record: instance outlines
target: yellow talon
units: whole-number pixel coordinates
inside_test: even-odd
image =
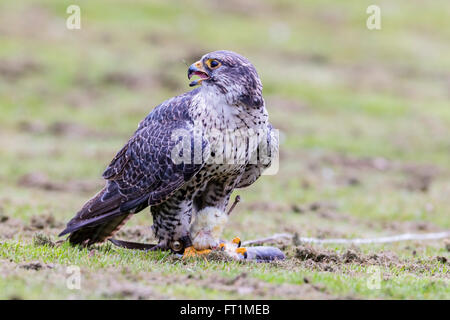
[[[197,250],[192,246],[186,248],[183,255],[183,259],[202,255],[208,254],[212,251],[209,249],[201,250]]]
[[[236,249],[236,253],[240,254],[245,256],[245,255],[247,251],[247,250],[248,249],[241,247]]]
[[[241,243],[241,239],[238,237],[236,237],[231,241],[240,247]]]

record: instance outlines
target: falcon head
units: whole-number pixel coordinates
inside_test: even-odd
[[[206,88],[213,88],[222,94],[227,95],[228,100],[237,100],[245,105],[258,107],[263,105],[262,90],[262,84],[255,68],[249,60],[242,56],[232,51],[221,50],[205,54],[200,60],[192,64],[188,70],[188,79],[195,75],[200,78],[191,82],[189,86],[201,85]]]

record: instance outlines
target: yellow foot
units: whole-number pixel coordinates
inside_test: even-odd
[[[243,247],[240,247],[235,250],[236,253],[241,255],[245,258],[247,258],[247,249]]]
[[[238,249],[241,245],[241,239],[238,237],[236,237],[232,239],[232,242],[237,245]]]
[[[207,254],[211,252],[211,250],[210,249],[198,250],[196,249],[192,246],[186,248],[183,255],[183,259],[191,257],[194,257]]]

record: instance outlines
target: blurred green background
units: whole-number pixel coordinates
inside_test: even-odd
[[[134,131],[139,121],[162,101],[189,90],[186,72],[189,65],[207,52],[222,49],[233,50],[249,58],[257,68],[264,86],[264,94],[271,121],[282,133],[280,168],[278,175],[262,177],[253,187],[240,192],[245,201],[236,210],[226,234],[230,237],[238,234],[244,239],[267,236],[280,231],[318,237],[365,237],[399,233],[449,230],[450,223],[450,2],[446,0],[424,1],[334,1],[328,0],[232,1],[69,1],[0,1],[0,214],[9,219],[0,224],[0,238],[5,248],[29,242],[35,231],[43,229],[54,238],[63,225],[102,184],[101,172]],[[438,286],[414,293],[408,281],[380,293],[344,285],[345,279],[329,277],[339,285],[331,286],[330,294],[364,297],[448,297],[447,286]],[[146,239],[151,217],[146,211],[133,219],[124,229],[140,231],[137,239]],[[417,245],[416,251],[425,260],[448,254],[441,242]],[[68,30],[66,7],[75,3],[81,7],[81,30]],[[381,7],[381,30],[368,30],[366,8],[373,3]],[[431,267],[436,272],[425,276],[449,281],[446,263]],[[414,257],[410,251],[401,246],[395,249],[400,256]],[[42,289],[24,290],[23,296],[31,297]],[[12,295],[11,282],[5,280],[4,287]],[[176,291],[168,296],[183,297],[188,294]],[[199,297],[216,297],[200,290]],[[3,258],[11,258],[12,252],[5,249]],[[26,283],[18,276],[16,285]],[[363,249],[378,251],[380,247]]]

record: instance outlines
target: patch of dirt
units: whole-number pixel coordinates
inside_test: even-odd
[[[91,129],[81,125],[75,123],[69,122],[65,122],[59,121],[61,122],[56,122],[48,126],[48,132],[56,136],[79,137],[86,137],[99,136],[100,134]]]
[[[362,254],[357,247],[347,249],[344,252],[338,253],[319,247],[313,247],[309,245],[301,245],[296,247],[293,251],[287,252],[287,255],[293,258],[293,263],[297,260],[302,266],[314,270],[333,272],[348,270],[346,266],[349,264],[358,264],[364,266],[376,265],[382,267],[394,267],[397,269],[409,271],[415,274],[435,272],[436,268],[430,259],[425,260],[418,258],[400,259],[394,252],[388,251],[371,254]],[[447,265],[448,261],[445,257],[435,257],[434,259]],[[281,263],[292,263],[287,261]]]
[[[30,262],[26,262],[19,264],[19,268],[22,268],[27,270],[31,270],[38,271],[42,269],[52,269],[55,267],[51,264],[45,264],[39,261],[34,261]]]
[[[291,51],[267,50],[264,55],[269,59],[274,59],[274,61],[279,61],[283,67],[289,68],[292,63],[299,65],[303,65],[307,67],[314,65],[315,66],[326,65],[328,69],[333,66],[330,62],[329,57],[320,53],[309,53],[303,52],[303,53]]]
[[[158,80],[158,85],[164,88],[166,88],[170,90],[175,91],[183,89],[185,87],[185,83],[181,82],[178,80],[179,78],[167,72],[167,70],[161,70],[157,72],[155,76]]]
[[[308,246],[304,245],[306,246],[300,246],[296,248],[296,258],[297,258],[303,261],[307,260],[311,260],[315,262],[340,262],[341,258],[335,253],[331,251],[324,251],[326,250],[319,251],[313,247],[312,246]]]
[[[86,108],[94,106],[96,101],[98,100],[101,95],[101,92],[93,86],[85,86],[81,88],[77,87],[73,88],[65,94],[63,99],[63,103],[71,107],[76,108]]]
[[[273,298],[275,297],[287,299],[330,299],[334,297],[331,294],[327,292],[323,286],[307,283],[299,285],[287,284],[272,284],[250,277],[248,274],[244,272],[231,279],[214,276],[203,279],[193,275],[188,282],[210,289],[225,292],[233,293],[246,296],[247,295],[259,298]]]
[[[114,237],[118,239],[130,241],[145,242],[156,242],[156,240],[153,235],[149,226],[144,226],[138,225],[140,226],[134,226],[124,227],[119,230]]]
[[[25,121],[20,121],[17,125],[18,130],[29,133],[34,134],[40,134],[45,132],[46,128],[45,124],[38,120],[29,121],[27,120]]]
[[[120,71],[115,71],[106,74],[102,79],[102,82],[107,85],[112,85],[124,87],[128,89],[135,90],[141,90],[150,88],[155,86],[157,83],[155,80],[153,75],[149,73],[136,73]]]
[[[386,222],[381,222],[381,226],[383,229],[398,232],[436,232],[444,230],[430,222],[426,221],[384,221]]]
[[[348,249],[342,256],[341,258],[344,263],[363,263],[363,261],[360,256],[358,252],[352,249]]]
[[[321,218],[328,220],[341,222],[345,222],[353,224],[366,224],[367,222],[352,216],[349,213],[339,212],[337,204],[333,202],[327,201],[316,201],[311,203],[302,205],[298,204],[291,204],[291,211],[295,213],[307,214],[311,214],[319,216]],[[330,229],[328,233],[332,233],[338,236],[338,233]]]
[[[319,201],[321,202],[314,202],[312,203],[308,206],[309,210],[314,211],[325,210],[329,209],[332,210],[336,210],[337,208],[335,204],[329,202],[323,201]]]
[[[318,247],[314,247],[310,245],[300,245],[295,248],[295,258],[296,258],[302,261],[311,261],[319,263],[327,263],[331,262],[337,264],[335,265],[353,263],[362,264],[386,264],[399,262],[398,256],[391,252],[385,252],[369,255],[364,255],[356,248],[351,248],[340,254],[335,252]]]
[[[319,159],[315,159],[313,163],[309,164],[312,169],[317,167],[313,164],[319,165],[319,163],[336,166],[343,167],[348,167],[353,169],[366,170],[388,171],[389,170],[402,170],[411,171],[428,169],[429,170],[436,170],[436,168],[429,166],[425,166],[409,164],[405,164],[394,161],[381,157],[353,157],[345,154],[335,153],[330,154],[326,154],[319,157]]]
[[[291,204],[291,211],[295,213],[301,214],[306,212],[308,209],[304,206],[299,204],[293,203],[295,204]]]
[[[322,171],[324,165],[329,166],[335,166],[344,168],[344,176],[340,177],[341,183],[345,183],[351,185],[357,185],[361,183],[358,172],[372,170],[382,172],[394,172],[401,173],[404,177],[404,181],[400,183],[396,183],[396,187],[404,188],[410,191],[419,192],[427,192],[436,177],[442,174],[442,170],[434,165],[426,164],[407,163],[395,161],[380,157],[370,158],[372,157],[353,157],[343,154],[327,154],[315,159],[311,160],[308,166],[312,171]]]
[[[267,100],[266,105],[278,106],[277,107],[277,109],[285,110],[288,112],[298,112],[304,114],[312,110],[311,109],[310,107],[304,103],[298,100],[293,99],[289,99],[281,96],[269,96]],[[280,128],[277,125],[276,128]]]
[[[50,39],[61,38],[67,36],[67,33],[58,28],[61,24],[60,17],[56,16],[50,12],[48,8],[35,3],[33,4],[29,4],[15,10],[7,10],[0,12],[0,20],[2,23],[0,26],[0,32],[3,36],[20,39],[27,39],[37,41],[41,40],[46,41]]]
[[[244,2],[236,0],[224,1],[217,0],[213,0],[206,3],[213,11],[222,12],[227,12],[236,15],[255,16],[265,12],[268,13],[273,12],[274,7],[269,5],[265,3],[261,3],[260,1],[246,1]]]
[[[240,205],[244,207],[248,210],[253,211],[274,212],[285,212],[289,210],[289,206],[286,204],[272,202],[258,201],[259,202],[247,203],[243,203]]]
[[[27,235],[23,233],[25,226],[22,220],[16,219],[11,217],[7,217],[9,218],[7,219],[1,223],[0,224],[0,239],[11,239],[15,237],[20,232],[22,237]]]
[[[53,242],[49,236],[41,232],[39,232],[33,235],[33,237],[32,242],[34,246],[48,246],[53,247],[57,244],[54,242]]]
[[[286,284],[272,284],[252,277],[248,274],[244,272],[232,278],[222,277],[215,275],[210,276],[206,273],[199,273],[195,272],[184,275],[172,275],[153,273],[144,273],[132,274],[126,270],[122,270],[121,274],[125,276],[130,282],[114,284],[118,281],[109,282],[105,289],[113,293],[107,297],[114,297],[118,295],[135,299],[148,298],[156,295],[150,289],[153,285],[160,286],[178,285],[193,286],[243,296],[249,296],[257,298],[273,298],[275,297],[287,299],[330,299],[335,297],[327,292],[323,286],[311,283],[305,283],[300,285]],[[181,263],[189,264],[188,262],[177,260]],[[137,283],[145,284],[144,288]],[[111,273],[118,272],[112,269]]]
[[[25,222],[21,219],[13,217],[14,215],[9,216],[2,214],[5,218],[0,221],[0,239],[20,239],[20,241],[28,240],[33,242],[36,241],[36,245],[46,243],[51,246],[50,234],[51,236],[61,231],[61,229],[65,224],[61,221],[57,220],[53,214],[49,211],[46,210],[38,212],[41,214],[36,214],[31,217],[29,222]],[[9,203],[7,198],[0,198],[0,202]],[[37,229],[40,231],[36,233]],[[55,244],[58,244],[58,240]]]
[[[212,250],[205,258],[209,261],[224,262],[231,262],[235,260],[232,258],[224,252],[216,250]],[[241,261],[236,261],[239,262]]]
[[[16,81],[21,78],[25,77],[31,74],[38,73],[43,71],[43,67],[39,64],[33,60],[26,58],[20,58],[22,59],[8,60],[0,60],[0,76],[8,81]]]
[[[418,171],[410,170],[405,170],[408,173],[406,181],[398,185],[410,191],[417,192],[428,192],[433,181],[437,174],[437,172],[424,170],[416,170]]]
[[[159,46],[167,44],[167,42],[170,42],[170,39],[161,31],[157,31],[159,32],[150,32],[144,35],[143,34],[142,40],[145,42],[155,46]],[[199,52],[200,55],[197,56],[197,59],[203,55],[204,54]],[[193,60],[191,61],[195,61],[197,60]],[[187,60],[190,61],[192,60]]]
[[[45,173],[39,172],[32,172],[25,175],[19,178],[17,184],[22,187],[42,189],[44,190],[51,191],[77,192],[82,193],[90,193],[95,191],[101,188],[100,182],[95,181],[88,181],[80,180],[64,182],[60,182],[52,181]]]
[[[42,122],[38,120],[25,120],[18,123],[18,129],[23,132],[34,134],[50,134],[59,137],[98,137],[100,138],[105,137],[109,137],[115,133],[111,132],[101,132],[76,123],[64,121],[58,121],[47,125]]]
[[[2,206],[0,206],[0,223],[3,223],[9,220],[9,216],[7,216],[4,212],[4,210]]]
[[[47,214],[36,215],[32,216],[28,228],[32,230],[36,229],[40,230],[48,228],[59,228],[63,226],[63,223],[56,221],[53,215],[54,214],[45,213]]]
[[[109,299],[114,298],[139,299],[137,300],[150,299],[167,299],[168,297],[159,294],[154,292],[154,290],[149,287],[144,286],[137,283],[129,282],[118,282],[113,281],[108,284],[106,288],[102,289],[101,292],[102,296]]]
[[[441,263],[446,264],[450,264],[447,258],[443,256],[437,256],[436,259],[438,261]]]

